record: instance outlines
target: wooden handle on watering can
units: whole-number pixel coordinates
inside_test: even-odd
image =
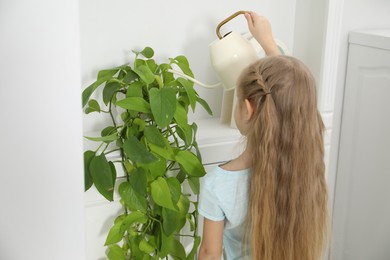
[[[220,32],[220,28],[229,21],[236,17],[237,16],[241,14],[244,14],[248,12],[246,11],[239,11],[235,13],[230,16],[219,23],[216,29],[216,33],[219,39],[222,39],[223,38]]]

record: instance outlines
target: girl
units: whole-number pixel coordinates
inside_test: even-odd
[[[321,117],[317,109],[315,80],[305,65],[294,57],[280,56],[272,35],[270,24],[265,18],[249,12],[246,16],[251,33],[261,44],[268,56],[251,65],[241,74],[236,91],[238,101],[235,111],[235,118],[238,128],[247,141],[245,150],[238,158],[217,167],[203,178],[202,182],[199,206],[199,211],[204,217],[203,237],[198,259],[221,259],[222,253],[225,260],[238,259],[284,260],[318,260],[323,254],[327,240],[328,222],[327,199],[327,188],[325,178],[323,134],[324,128]]]

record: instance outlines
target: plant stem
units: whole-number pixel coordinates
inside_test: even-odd
[[[108,148],[109,144],[110,143],[107,143],[105,148],[103,149],[102,153],[104,153],[107,148]]]
[[[129,178],[125,165],[124,160],[125,162],[125,155],[123,149],[124,148],[119,148],[122,161],[122,163],[121,164],[123,169],[126,174],[126,178],[127,182],[129,182]],[[112,122],[114,126],[114,128],[117,128],[117,125],[114,117],[112,111],[112,103],[110,100],[109,105],[109,112]],[[125,214],[126,215],[128,215],[128,211],[126,206],[124,206]]]
[[[112,103],[110,100],[109,105],[109,113],[111,117],[114,127],[116,128],[117,127],[112,111]]]
[[[105,142],[101,142],[97,149],[96,148],[95,153],[97,153],[97,151],[101,148],[104,143]]]
[[[118,149],[114,149],[105,153],[106,155],[113,152],[121,150],[120,149],[119,147]]]
[[[175,134],[170,126],[168,124],[167,128],[171,136],[174,138],[176,147],[179,147],[179,142],[176,136],[175,135]]]
[[[180,234],[175,234],[176,236],[181,237],[189,237],[193,238],[196,236],[192,235]]]

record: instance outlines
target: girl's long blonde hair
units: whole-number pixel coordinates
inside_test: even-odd
[[[247,140],[247,148],[252,156],[252,172],[249,189],[249,199],[247,221],[246,244],[250,245],[253,259],[270,260],[316,260],[322,258],[328,238],[328,214],[327,187],[325,177],[323,133],[325,129],[317,107],[315,80],[310,72],[304,64],[295,58],[286,56],[273,56],[262,59],[248,67],[239,79],[238,94],[239,103],[248,98],[254,108],[254,114],[248,123]]]

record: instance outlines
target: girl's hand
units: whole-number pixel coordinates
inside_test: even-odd
[[[274,55],[279,55],[280,53],[272,35],[272,30],[271,25],[268,20],[264,17],[260,16],[253,12],[244,13],[247,20],[249,29],[254,38],[257,40],[264,50],[267,56]]]

